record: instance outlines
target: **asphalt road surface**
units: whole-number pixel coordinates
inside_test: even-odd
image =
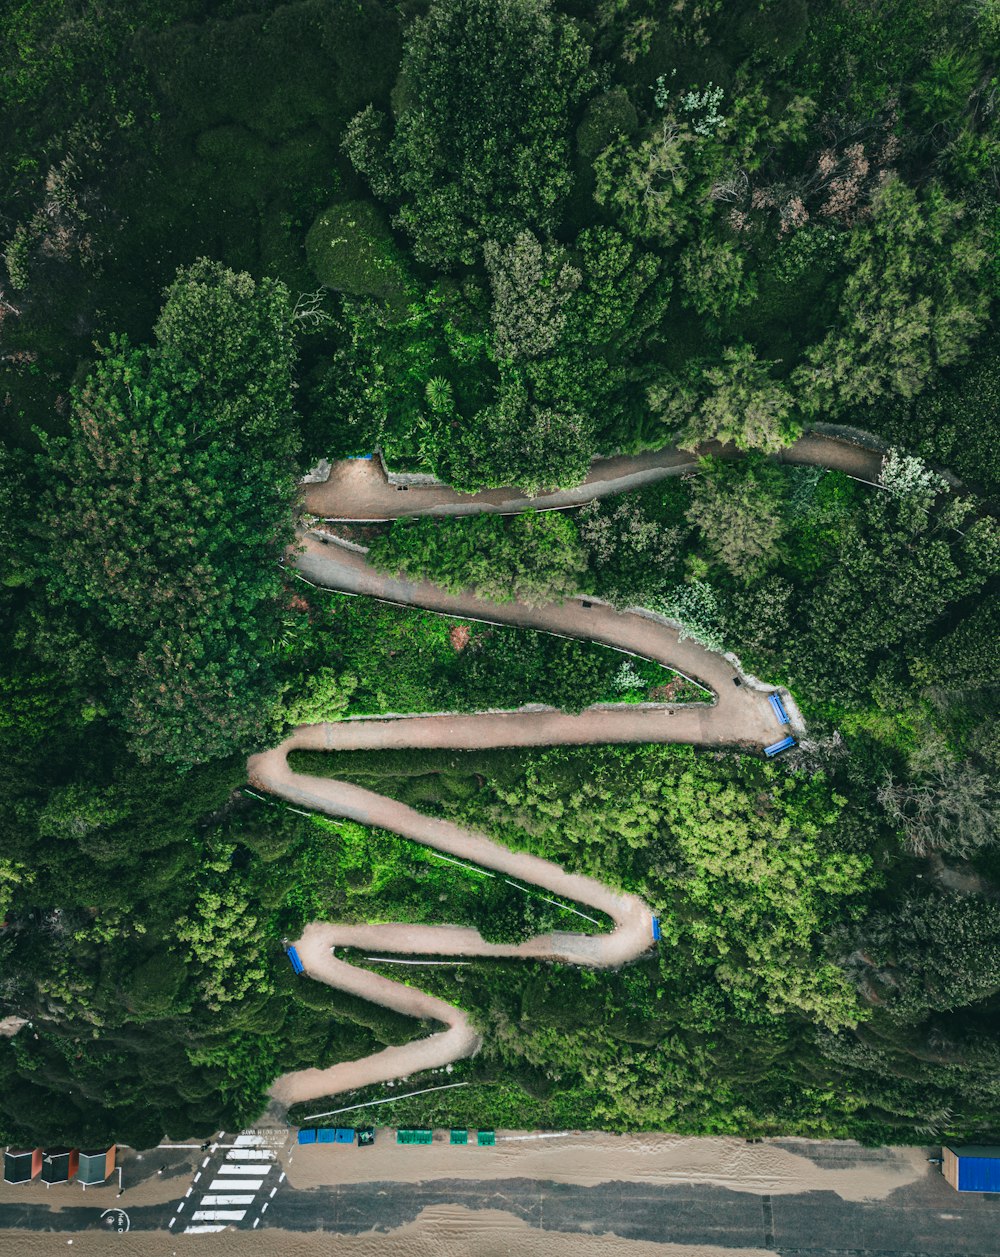
[[[1000,1196],[956,1194],[945,1182],[936,1166],[922,1162],[939,1149],[905,1150],[916,1170],[909,1182],[874,1199],[846,1198],[834,1190],[792,1190],[786,1181],[773,1195],[760,1188],[735,1189],[703,1181],[556,1182],[527,1177],[489,1177],[490,1158],[501,1150],[474,1149],[484,1177],[429,1177],[423,1181],[354,1181],[297,1189],[285,1171],[293,1154],[302,1156],[289,1131],[278,1128],[259,1137],[223,1135],[207,1152],[197,1147],[163,1147],[141,1155],[122,1152],[124,1193],[119,1198],[117,1181],[84,1192],[78,1187],[0,1186],[0,1254],[15,1251],[4,1246],[4,1229],[53,1232],[53,1246],[74,1233],[128,1228],[133,1232],[182,1232],[229,1228],[257,1232],[263,1244],[278,1231],[351,1236],[383,1232],[390,1253],[392,1234],[434,1207],[454,1206],[468,1231],[470,1253],[509,1249],[477,1246],[476,1213],[494,1228],[498,1213],[540,1232],[620,1238],[624,1251],[633,1240],[718,1250],[753,1249],[799,1257],[994,1257],[1000,1250]],[[814,1181],[818,1170],[871,1176],[873,1185],[881,1181],[901,1150],[860,1148],[850,1144],[768,1141],[786,1160],[801,1158],[804,1182]],[[329,1147],[305,1152],[328,1158],[332,1177],[337,1178],[337,1158],[365,1158],[367,1149]],[[361,1160],[352,1160],[350,1176],[357,1179]],[[403,1154],[418,1159],[423,1151],[414,1147]],[[379,1130],[379,1140],[392,1141],[392,1132]]]

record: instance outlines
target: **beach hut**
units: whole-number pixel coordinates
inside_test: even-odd
[[[28,1183],[38,1176],[42,1167],[42,1149],[13,1149],[9,1148],[5,1151],[4,1160],[4,1182],[10,1184]]]
[[[84,1151],[79,1152],[79,1162],[76,1180],[85,1186],[102,1184],[114,1173],[116,1160],[116,1144],[104,1150]]]
[[[46,1149],[42,1159],[41,1180],[48,1185],[65,1183],[72,1179],[78,1168],[79,1155],[77,1150],[65,1148]]]
[[[1000,1193],[1000,1146],[966,1145],[943,1149],[942,1160],[942,1173],[951,1186],[959,1192],[979,1192]]]

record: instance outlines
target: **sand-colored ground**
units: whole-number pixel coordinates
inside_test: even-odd
[[[498,603],[467,592],[452,594],[431,583],[393,577],[370,566],[365,556],[309,534],[302,539],[303,550],[293,557],[295,569],[314,585],[464,618],[533,629],[605,644],[658,662],[706,685],[716,696],[713,704],[589,710],[574,717],[555,712],[518,713],[507,717],[460,716],[436,717],[421,730],[413,719],[386,727],[386,721],[366,720],[339,724],[337,748],[350,749],[428,745],[471,747],[650,741],[761,746],[781,735],[767,701],[766,689],[749,684],[731,660],[708,650],[690,638],[682,638],[677,627],[646,611],[618,611],[598,600],[577,598],[530,607],[518,602]],[[440,737],[469,740],[413,741],[430,735],[425,731],[446,722],[450,731]]]
[[[94,1232],[77,1233],[70,1237],[56,1233],[0,1231],[0,1257],[48,1257],[69,1252],[77,1257],[189,1257],[350,1257],[540,1257],[765,1257],[771,1250],[655,1243],[623,1239],[614,1235],[544,1231],[500,1210],[470,1210],[460,1205],[442,1204],[425,1209],[413,1222],[390,1232],[374,1231],[355,1236],[332,1236],[327,1232],[301,1233],[276,1230],[226,1231],[208,1235],[172,1235],[161,1232],[129,1233],[120,1236]]]
[[[514,487],[487,490],[473,494],[461,493],[444,485],[400,489],[389,484],[378,460],[346,460],[333,463],[328,481],[303,487],[304,502],[308,512],[327,519],[358,522],[390,519],[413,515],[466,515],[480,513],[516,513],[529,509],[556,509],[578,505],[597,497],[633,490],[668,476],[682,474],[698,466],[696,453],[671,446],[634,455],[595,460],[585,481],[576,488],[529,496]],[[871,444],[863,444],[840,433],[810,431],[775,457],[781,462],[838,469],[860,480],[875,481],[883,457],[876,438],[860,433]],[[734,447],[711,442],[700,448],[698,453],[738,457]]]
[[[654,1134],[614,1135],[598,1132],[537,1136],[499,1133],[496,1148],[454,1147],[441,1141],[418,1150],[394,1144],[391,1132],[380,1132],[375,1146],[352,1155],[338,1155],[323,1145],[296,1147],[286,1168],[290,1183],[297,1188],[368,1182],[424,1182],[437,1179],[487,1180],[520,1178],[586,1186],[612,1182],[634,1182],[654,1186],[708,1184],[735,1191],[774,1196],[827,1190],[849,1201],[883,1200],[900,1187],[921,1180],[927,1174],[926,1151],[920,1148],[893,1148],[872,1154],[851,1143],[817,1143],[807,1140],[757,1143],[726,1137],[700,1138]]]
[[[684,705],[600,706],[572,715],[549,709],[510,712],[361,719],[301,727],[281,745],[249,759],[250,782],[298,806],[393,831],[459,859],[472,862],[606,913],[614,921],[613,933],[594,937],[565,932],[536,937],[515,948],[486,944],[476,931],[452,926],[310,924],[296,945],[308,976],[409,1015],[443,1022],[445,1031],[355,1061],[283,1075],[270,1092],[278,1103],[288,1106],[441,1067],[476,1052],[480,1040],[464,1012],[409,986],[349,965],[333,956],[333,948],[347,946],[412,955],[526,957],[605,967],[624,965],[652,946],[652,913],[639,898],[614,891],[593,879],[568,873],[549,861],[509,850],[481,834],[422,814],[398,802],[348,783],[293,773],[286,758],[291,749],[476,748],[638,742],[683,742],[706,745],[745,744],[758,748],[783,736],[762,688],[741,675],[733,661],[680,637],[677,627],[645,612],[620,612],[602,603],[577,599],[534,607],[496,603],[467,594],[450,594],[429,583],[396,579],[369,566],[364,554],[307,536],[292,562],[314,584],[453,615],[510,624],[609,644],[668,665],[702,682],[715,694],[711,703]]]

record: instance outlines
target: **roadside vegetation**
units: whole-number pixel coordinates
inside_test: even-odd
[[[477,1085],[392,1108],[398,1120],[857,1136],[868,1141],[1000,1136],[1000,793],[1000,534],[1000,371],[994,305],[1000,283],[1000,6],[992,0],[906,0],[888,22],[877,0],[286,0],[105,0],[0,4],[0,514],[0,1011],[32,1023],[0,1046],[0,1139],[144,1145],[253,1121],[277,1073],[364,1055],[421,1031],[405,1018],[292,977],[279,945],[310,919],[458,921],[513,938],[560,925],[559,909],[437,864],[404,840],[294,816],[245,794],[245,757],[305,722],[368,714],[704,697],[668,670],[592,645],[442,618],[310,589],[280,565],[299,521],[295,479],[319,458],[371,452],[468,490],[514,483],[527,492],[581,482],[594,455],[718,439],[732,447],[693,474],[558,514],[399,521],[375,540],[370,558],[385,569],[530,604],[579,593],[656,611],[793,694],[809,725],[801,748],[774,765],[744,751],[658,747],[310,758],[306,760],[648,897],[662,915],[666,945],[618,974],[500,962],[430,970],[427,986],[471,1009],[487,1047],[454,1074]],[[774,460],[805,427],[826,422],[872,432],[888,449],[878,486]]]

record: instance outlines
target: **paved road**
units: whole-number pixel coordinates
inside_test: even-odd
[[[467,515],[481,513],[514,514],[529,508],[550,509],[579,505],[600,496],[627,491],[697,467],[697,454],[671,446],[635,455],[596,460],[581,486],[527,497],[517,488],[502,488],[466,495],[443,485],[403,489],[389,484],[377,460],[347,460],[334,463],[328,481],[303,487],[306,510],[325,519],[345,521],[385,520],[414,515]],[[846,437],[811,431],[775,457],[781,462],[838,469],[867,483],[876,481],[883,457],[874,437],[870,446]],[[734,447],[710,443],[700,448],[699,453],[738,457]]]
[[[467,1150],[482,1170],[482,1177],[428,1175],[423,1181],[357,1180],[367,1151],[355,1148],[297,1149],[281,1127],[264,1136],[275,1157],[250,1162],[232,1135],[208,1152],[160,1149],[143,1154],[124,1153],[124,1195],[119,1199],[116,1184],[82,1191],[74,1186],[46,1190],[39,1182],[22,1189],[0,1185],[0,1254],[20,1251],[4,1243],[4,1230],[52,1231],[50,1252],[65,1251],[67,1235],[110,1229],[104,1211],[123,1207],[132,1231],[180,1233],[189,1227],[232,1227],[257,1234],[242,1251],[272,1255],[284,1251],[281,1232],[316,1232],[347,1237],[380,1231],[387,1257],[414,1251],[394,1243],[394,1234],[421,1216],[440,1215],[461,1231],[467,1254],[516,1252],[519,1230],[502,1231],[503,1214],[544,1235],[603,1236],[602,1254],[629,1253],[615,1239],[716,1250],[756,1250],[792,1257],[996,1257],[1000,1227],[1000,1198],[956,1194],[930,1164],[894,1190],[882,1191],[880,1183],[902,1157],[918,1164],[940,1150],[864,1149],[844,1142],[769,1141],[801,1162],[803,1190],[786,1183],[780,1189],[726,1187],[699,1180],[671,1183],[610,1179],[586,1184],[496,1174],[505,1148]],[[817,1168],[871,1175],[871,1199],[804,1187],[815,1181]],[[296,1188],[296,1165],[305,1154],[327,1163],[326,1178],[338,1179],[337,1164],[350,1165],[352,1182]],[[236,1194],[252,1198],[235,1205],[217,1205],[222,1189],[211,1185],[231,1178],[255,1184]],[[118,1239],[116,1251],[144,1253],[154,1250]],[[208,1215],[229,1211],[243,1216],[224,1219]],[[222,1174],[224,1166],[242,1167],[240,1174]],[[416,1147],[405,1152],[415,1160],[424,1154]],[[392,1139],[392,1132],[379,1130],[379,1141]]]

